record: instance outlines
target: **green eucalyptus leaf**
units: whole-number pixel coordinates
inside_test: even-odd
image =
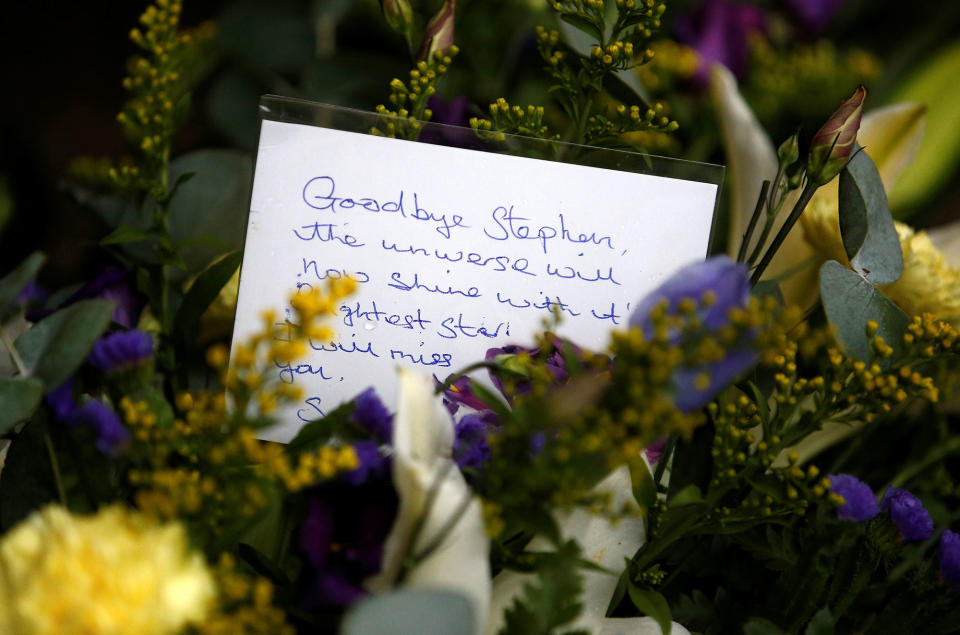
[[[43,394],[43,384],[39,379],[32,377],[14,377],[12,378],[0,378],[0,402],[3,406],[0,410],[0,435],[5,434],[18,423],[28,418],[34,411],[39,404]]]
[[[772,622],[766,619],[757,617],[753,617],[748,620],[743,629],[744,635],[786,635],[786,632]]]
[[[879,326],[877,334],[896,351],[901,345],[903,335],[910,321],[900,308],[880,292],[864,276],[831,259],[823,264],[820,270],[820,287],[823,306],[828,319],[836,329],[837,338],[848,352],[865,363],[871,359],[871,348],[866,332],[866,323],[871,320],[876,321]]]
[[[603,35],[599,27],[592,20],[579,16],[567,14],[561,14],[560,19],[591,37],[595,43],[599,43],[603,41]]]
[[[38,415],[24,427],[22,431],[12,439],[0,478],[0,534],[5,532],[25,518],[32,512],[57,499],[57,491],[50,464],[50,458],[44,438],[45,426],[42,415]]]
[[[629,583],[628,590],[629,596],[636,608],[646,615],[653,618],[659,626],[663,635],[669,635],[672,629],[672,616],[669,604],[662,594],[650,589],[642,589]]]
[[[834,635],[835,629],[835,622],[828,608],[824,607],[817,612],[808,624],[803,635]]]
[[[134,243],[145,241],[151,238],[152,234],[148,231],[144,229],[130,225],[121,225],[116,229],[101,240],[100,245],[104,246],[108,245]]]
[[[199,275],[184,297],[175,317],[174,324],[174,337],[180,342],[185,345],[191,342],[195,334],[202,315],[218,295],[240,265],[242,258],[242,253],[238,251],[230,254],[212,265]]]
[[[5,312],[9,306],[13,303],[24,288],[37,274],[42,267],[46,260],[46,256],[39,252],[33,252],[12,271],[0,280],[0,312]]]
[[[115,304],[107,300],[86,300],[70,306],[47,317],[36,324],[17,339],[15,345],[28,371],[42,380],[48,389],[54,389],[64,382],[83,363],[96,341],[109,325]]]
[[[179,254],[181,261],[171,260],[170,264],[194,272],[202,270],[208,263],[224,253],[241,248],[247,221],[252,169],[252,162],[245,153],[223,150],[200,150],[182,156],[170,164],[170,180],[177,181],[183,174],[194,173],[193,178],[181,182],[176,194],[170,201],[169,212],[170,234],[174,244],[180,245]],[[208,242],[184,242],[201,236],[208,237]]]
[[[889,208],[882,180],[876,166],[866,152],[861,150],[854,155],[841,172],[839,182],[839,220],[843,243],[852,267],[872,283],[878,285],[890,284],[899,279],[903,269],[902,247]]]
[[[473,609],[468,599],[457,593],[445,590],[405,589],[384,595],[375,596],[358,604],[346,614],[341,629],[342,635],[393,635],[397,633],[415,633],[419,635],[475,635]]]

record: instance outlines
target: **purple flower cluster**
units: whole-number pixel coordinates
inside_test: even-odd
[[[946,582],[960,589],[960,535],[948,529],[942,532],[940,540],[939,558],[940,564],[940,576]]]
[[[130,441],[129,432],[115,412],[100,401],[91,399],[78,406],[72,396],[74,380],[70,379],[46,396],[47,402],[57,419],[68,426],[85,426],[90,428],[97,437],[96,445],[100,451],[109,456],[115,456],[124,450]]]
[[[748,59],[749,36],[753,33],[763,33],[766,29],[763,13],[758,7],[748,4],[731,2],[727,0],[706,0],[697,6],[694,10],[679,17],[676,23],[676,34],[679,40],[695,49],[702,59],[693,79],[700,85],[705,85],[709,79],[710,68],[716,63],[723,64],[739,77],[745,72]]]
[[[27,319],[35,322],[58,310],[87,299],[105,299],[113,301],[116,305],[111,320],[127,328],[134,328],[145,304],[145,298],[137,292],[133,272],[114,266],[107,266],[97,278],[82,287],[58,305],[50,309],[27,312]]]
[[[303,601],[307,608],[330,607],[347,607],[368,594],[362,586],[362,580],[380,571],[384,544],[395,519],[398,501],[392,485],[386,480],[371,480],[363,485],[333,484],[315,489],[309,498],[307,515],[299,533],[299,545],[306,557],[309,569],[304,573],[309,580]]]
[[[912,541],[925,540],[933,534],[934,523],[931,517],[918,498],[908,491],[892,487],[888,487],[883,496],[881,503],[881,510],[889,512],[892,520],[899,530],[904,541]]]
[[[688,299],[699,301],[707,291],[712,292],[716,299],[711,305],[702,308],[698,316],[707,330],[718,330],[728,323],[731,308],[745,308],[751,294],[746,265],[736,263],[726,256],[718,256],[685,267],[678,271],[639,303],[629,319],[629,325],[642,328],[648,337],[654,335],[650,317],[654,309],[666,300],[668,313],[675,313],[681,301]],[[757,355],[753,349],[732,350],[720,361],[702,366],[679,368],[674,377],[674,401],[682,412],[691,412],[702,408],[723,388],[756,363]],[[697,377],[705,373],[711,379],[706,387],[698,386]],[[679,341],[680,335],[675,333],[672,340]]]
[[[152,358],[154,340],[150,334],[136,329],[127,331],[111,333],[101,338],[95,343],[88,360],[92,365],[104,373],[109,373],[127,370]]]
[[[873,492],[869,486],[853,476],[846,474],[830,474],[829,478],[831,485],[831,491],[843,497],[846,502],[836,510],[838,517],[856,522],[864,522],[876,516],[879,512],[879,506]]]
[[[813,35],[824,30],[831,20],[844,4],[844,0],[785,0],[785,3],[800,20],[805,28]]]

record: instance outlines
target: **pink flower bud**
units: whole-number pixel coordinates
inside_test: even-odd
[[[441,8],[430,20],[425,27],[424,38],[418,57],[422,60],[426,60],[437,51],[443,51],[454,45],[454,21],[456,0],[446,0]]]
[[[867,89],[861,84],[848,99],[842,102],[840,106],[814,136],[811,142],[808,170],[808,177],[813,183],[824,184],[833,179],[846,164],[855,149],[857,134],[860,124],[864,101],[867,95]]]

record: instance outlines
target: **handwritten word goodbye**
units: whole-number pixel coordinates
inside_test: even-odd
[[[406,206],[404,200],[405,192],[401,190],[395,200],[382,201],[371,197],[356,198],[335,196],[336,181],[330,176],[320,176],[309,179],[302,190],[302,199],[310,207],[320,210],[329,210],[333,212],[358,209],[373,213],[398,214],[402,217],[419,221],[436,223],[435,230],[445,238],[450,240],[453,229],[470,227],[463,223],[463,217],[459,214],[451,214],[449,220],[446,214],[436,214],[421,207],[417,193],[413,192],[413,204],[411,210],[408,199]]]

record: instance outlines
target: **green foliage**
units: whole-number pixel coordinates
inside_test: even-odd
[[[409,72],[409,82],[405,83],[397,77],[390,82],[391,93],[389,97],[390,107],[381,104],[375,109],[382,117],[382,123],[370,130],[371,134],[393,138],[416,140],[423,125],[419,122],[432,118],[432,113],[427,107],[428,99],[436,93],[438,83],[447,71],[454,57],[460,52],[455,45],[444,50],[435,52],[426,59],[417,63],[416,67]]]
[[[903,261],[900,240],[894,225],[881,178],[873,162],[865,151],[860,150],[851,159],[840,174],[839,191],[840,228],[844,246],[852,268],[874,285],[890,284],[899,279],[903,269]]]
[[[14,308],[13,304],[20,293],[29,282],[36,277],[46,260],[46,256],[39,252],[34,252],[14,269],[0,280],[0,318],[6,319]]]
[[[0,378],[0,403],[4,404],[0,412],[0,435],[7,433],[18,423],[30,416],[39,404],[43,394],[43,383],[38,379],[31,377],[16,377],[12,378]]]
[[[442,633],[452,635],[475,635],[473,609],[466,598],[454,592],[437,590],[402,590],[373,598],[359,604],[346,615],[340,632],[344,635],[391,635],[395,633]]]
[[[96,341],[103,333],[109,324],[114,308],[114,303],[106,300],[86,300],[67,307],[40,321],[16,340],[15,346],[23,361],[27,373],[42,380],[46,390],[52,390],[68,379],[86,358]]]
[[[549,635],[560,632],[559,628],[577,618],[582,607],[578,599],[584,585],[579,572],[580,562],[580,547],[574,540],[559,544],[556,552],[541,555],[537,581],[524,585],[522,595],[505,611],[505,627],[500,631],[501,635]]]
[[[900,309],[861,274],[831,260],[823,264],[820,270],[820,287],[822,301],[827,317],[837,330],[837,337],[848,351],[862,361],[870,361],[875,353],[867,326],[871,321],[877,324],[876,335],[883,339],[881,343],[898,348],[910,319]]]
[[[550,3],[558,18],[589,36],[593,43],[588,54],[582,55],[562,42],[558,31],[537,27],[538,49],[552,83],[550,93],[569,120],[569,130],[562,134],[551,131],[544,123],[544,106],[511,106],[503,97],[490,105],[490,119],[472,118],[469,125],[480,133],[491,132],[515,134],[544,139],[563,138],[579,144],[617,146],[630,145],[620,138],[624,133],[642,131],[675,131],[679,125],[667,117],[663,105],[613,103],[604,94],[612,86],[618,89],[623,85],[615,74],[648,62],[654,55],[647,47],[667,5],[661,3],[617,0],[615,18],[610,17],[602,0],[566,0]]]
[[[664,635],[670,635],[672,628],[672,614],[667,600],[659,593],[653,590],[637,587],[631,582],[628,587],[628,594],[635,607],[644,614],[654,618]]]

